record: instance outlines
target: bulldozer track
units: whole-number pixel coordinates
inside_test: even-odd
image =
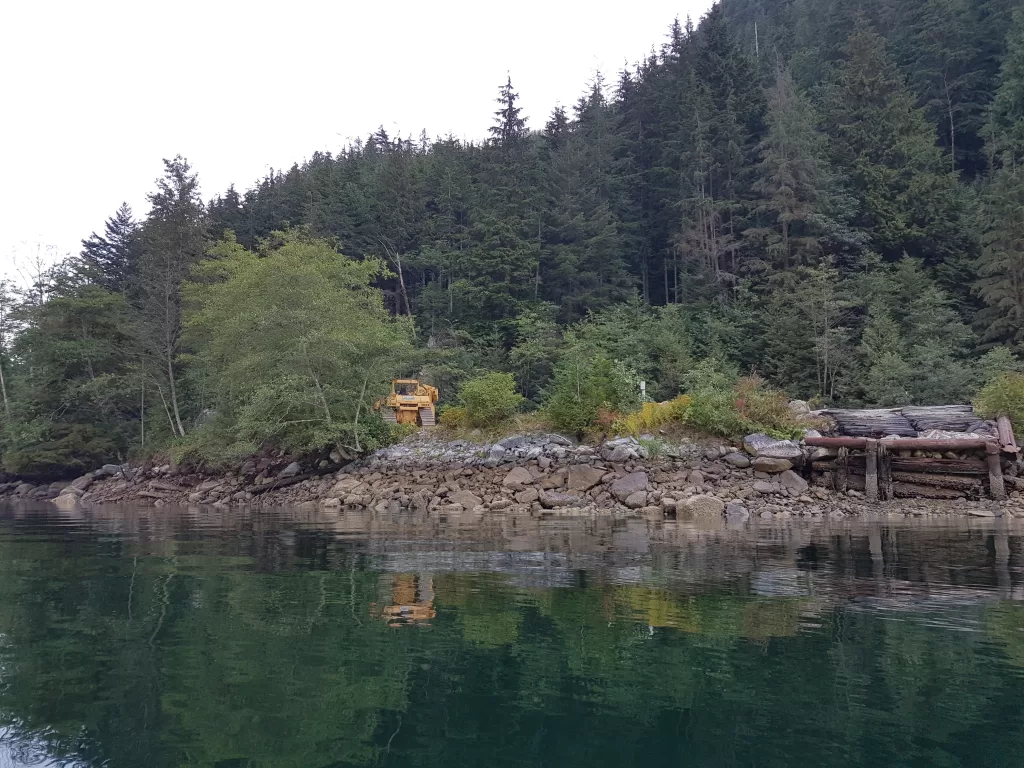
[[[436,425],[434,408],[421,408],[419,411],[420,424],[424,427],[431,427]]]
[[[396,414],[394,410],[387,408],[381,409],[381,414],[384,420],[389,423],[396,424],[398,423]]]

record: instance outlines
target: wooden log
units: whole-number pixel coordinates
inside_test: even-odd
[[[286,478],[282,478],[262,485],[252,485],[244,489],[246,491],[254,495],[257,495],[296,484],[303,481],[335,472],[350,462],[347,461],[340,464],[332,465],[305,473]]]
[[[836,469],[833,474],[834,482],[834,487],[837,492],[843,493],[847,490],[849,473],[848,471],[849,449],[845,447],[840,447],[836,461]]]
[[[954,489],[938,488],[929,486],[898,482],[893,482],[893,492],[895,498],[920,498],[943,499],[952,499],[961,498],[965,493]]]
[[[878,491],[878,440],[871,439],[867,441],[866,452],[865,477],[865,497],[868,502],[877,502],[879,494]]]
[[[1005,415],[1000,415],[997,419],[997,430],[998,438],[1002,451],[1009,453],[1019,453],[1020,449],[1015,442],[1015,437],[1009,417]]]
[[[987,475],[988,469],[986,461],[979,459],[941,459],[909,457],[911,458],[891,457],[893,471],[947,474],[980,475]]]
[[[893,480],[904,483],[941,487],[965,491],[981,492],[983,488],[982,479],[959,475],[946,475],[905,472],[892,472]]]
[[[892,471],[979,476],[988,475],[988,463],[983,459],[936,459],[928,457],[903,457],[893,456],[886,451],[886,457]],[[866,459],[865,455],[851,455],[848,460],[848,472],[856,474],[865,474]],[[833,461],[816,461],[811,464],[812,471],[835,471],[837,464]],[[886,447],[883,440],[879,442],[879,456]],[[881,459],[879,465],[881,474]]]
[[[987,447],[987,456],[989,484],[989,492],[992,499],[999,500],[1006,500],[1006,492],[1003,478],[999,445],[994,442],[990,442]]]
[[[891,500],[893,496],[892,457],[884,442],[880,442],[878,450],[879,494],[880,499],[885,500]]]

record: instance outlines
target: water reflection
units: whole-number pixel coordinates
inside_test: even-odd
[[[66,514],[48,508],[11,507],[0,510],[0,722],[0,764],[56,765],[350,766],[355,765],[794,765],[1019,765],[1024,741],[1024,521],[980,519],[756,521],[742,528],[603,518],[541,518],[511,515],[448,519],[411,514],[165,509],[105,509]]]

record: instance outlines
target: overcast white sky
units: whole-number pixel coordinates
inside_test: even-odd
[[[382,125],[393,135],[448,134],[474,140],[485,136],[499,87],[510,73],[532,128],[540,128],[556,102],[571,106],[598,69],[614,84],[617,71],[663,43],[672,18],[692,16],[696,23],[713,0],[637,0],[632,3],[520,0],[511,4],[462,0],[367,2],[168,0],[163,2],[10,0],[0,10],[0,147],[0,272],[7,273],[40,249],[53,255],[71,252],[126,199],[141,217],[163,158],[182,153],[197,171],[207,200],[233,182],[243,190],[272,168],[285,168],[319,150],[334,150]]]

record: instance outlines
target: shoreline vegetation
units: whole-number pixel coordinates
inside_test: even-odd
[[[543,126],[528,126],[511,79],[502,87],[486,141],[392,137],[382,129],[334,154],[319,153],[252,186],[202,198],[197,174],[183,157],[167,161],[141,221],[124,205],[74,255],[51,267],[39,263],[25,286],[0,283],[0,462],[8,480],[31,481],[34,494],[115,466],[87,482],[93,495],[123,482],[157,500],[186,499],[204,482],[232,477],[226,503],[251,500],[256,478],[299,463],[312,502],[338,472],[418,442],[407,428],[389,426],[373,408],[394,378],[415,377],[440,388],[439,434],[492,446],[517,433],[564,435],[595,451],[609,485],[640,470],[650,476],[640,508],[608,496],[633,511],[700,487],[725,504],[736,501],[731,482],[751,467],[720,466],[746,434],[795,439],[815,425],[790,408],[791,397],[819,406],[855,407],[972,402],[984,419],[1006,413],[1024,435],[1024,294],[1024,14],[1010,0],[963,0],[957,3],[874,0],[855,14],[838,1],[824,13],[804,2],[722,0],[697,24],[675,22],[661,48],[608,83],[597,74],[572,109],[556,108]],[[524,460],[536,483],[564,468],[548,492],[563,492],[573,461],[547,454]],[[513,500],[492,466],[478,507]],[[613,462],[600,453],[620,437],[647,455]],[[699,459],[669,456],[667,451],[707,443],[728,453]],[[797,504],[805,491],[793,480],[759,495]],[[205,478],[179,491],[152,487],[171,476]],[[712,483],[685,483],[684,472],[709,471]],[[225,496],[206,492],[193,503],[225,502]],[[458,491],[438,487],[437,507]]]

